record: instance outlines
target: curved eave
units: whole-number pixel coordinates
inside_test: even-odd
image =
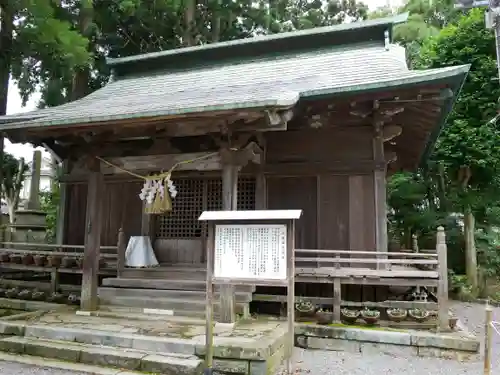
[[[422,74],[404,76],[398,78],[383,80],[345,87],[338,87],[334,88],[308,91],[301,94],[301,98],[314,99],[329,96],[365,93],[379,91],[382,89],[399,89],[414,86],[419,86],[430,83],[447,82],[457,87],[457,91],[453,90],[456,97],[470,69],[470,65],[462,65],[460,66],[422,71]]]
[[[452,83],[454,87],[452,89],[455,94],[453,97],[446,99],[444,104],[442,114],[437,126],[434,129],[432,133],[421,156],[419,163],[420,167],[424,166],[434,149],[437,140],[444,128],[448,117],[452,111],[455,103],[462,88],[468,73],[468,69],[461,77],[457,77]],[[470,65],[467,66],[470,68]]]
[[[0,128],[0,130],[9,134],[9,130],[37,129],[41,131],[45,128],[94,125],[140,118],[170,118],[196,116],[213,112],[226,112],[240,110],[263,111],[267,109],[285,110],[294,107],[299,100],[317,100],[321,98],[344,96],[352,96],[369,93],[394,91],[407,88],[417,88],[428,85],[443,85],[453,90],[453,97],[445,100],[445,105],[441,113],[441,121],[437,121],[432,127],[431,134],[428,141],[423,149],[421,160],[425,160],[431,151],[464,81],[469,70],[469,65],[423,71],[408,71],[392,77],[356,85],[338,86],[324,89],[303,91],[299,93],[295,92],[283,92],[281,87],[277,87],[275,92],[269,92],[267,98],[251,101],[235,101],[231,103],[225,102],[208,106],[182,107],[173,109],[136,112],[124,112],[114,115],[101,115],[82,117],[77,116],[70,118],[63,116],[57,118],[56,107],[53,112],[47,113],[46,118],[40,118],[29,121],[24,121],[4,123]],[[75,112],[78,113],[76,103]],[[12,120],[4,118],[4,121]]]
[[[65,126],[82,125],[143,118],[168,117],[178,117],[190,115],[214,112],[232,111],[239,110],[264,110],[268,109],[283,110],[289,109],[295,105],[299,99],[299,94],[295,93],[290,93],[262,100],[247,102],[237,102],[229,104],[222,103],[217,105],[182,108],[171,110],[148,111],[131,113],[122,113],[115,115],[84,117],[65,118],[48,120],[39,120],[11,122],[2,124],[0,130],[4,131],[34,128],[45,128]]]

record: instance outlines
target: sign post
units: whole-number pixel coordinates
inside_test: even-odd
[[[254,211],[204,211],[198,220],[208,222],[207,259],[207,276],[206,293],[207,297],[206,314],[206,366],[205,375],[211,375],[213,371],[213,327],[214,323],[213,314],[213,285],[228,285],[287,286],[287,318],[289,339],[287,367],[288,374],[292,369],[292,355],[294,344],[295,272],[294,244],[294,228],[295,220],[299,219],[302,214],[302,210],[258,210]]]

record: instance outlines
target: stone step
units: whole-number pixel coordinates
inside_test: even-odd
[[[55,359],[92,365],[152,373],[194,375],[201,375],[203,371],[203,361],[193,355],[170,353],[158,353],[141,350],[130,349],[126,350],[109,347],[75,343],[64,341],[39,339],[23,337],[9,337],[0,339],[0,350],[6,352]]]
[[[193,280],[188,278],[184,279],[166,280],[162,279],[134,278],[121,277],[119,278],[106,278],[102,280],[102,286],[107,287],[141,289],[178,290],[205,291],[206,289],[206,280]],[[235,289],[238,292],[255,292],[255,286],[236,286]],[[218,291],[221,287],[215,286],[215,291]]]
[[[101,305],[98,311],[92,313],[91,315],[106,318],[112,318],[132,320],[137,320],[158,321],[162,323],[168,322],[186,324],[190,324],[200,326],[205,326],[206,321],[203,317],[171,315],[162,310],[151,310],[133,307],[113,306],[103,306]]]
[[[205,301],[206,295],[206,291],[178,290],[146,289],[102,287],[100,287],[98,293],[99,293],[99,297],[105,300],[116,297],[154,298],[162,298],[167,299],[171,298],[178,299],[182,299],[187,302],[194,301]],[[252,293],[236,291],[236,298],[237,302],[252,302]],[[219,293],[214,293],[215,300],[219,300]]]
[[[101,305],[106,306],[134,307],[137,308],[147,309],[170,310],[175,315],[193,317],[201,317],[205,316],[206,308],[206,303],[205,299],[195,300],[191,300],[171,298],[155,298],[133,297],[125,297],[115,296],[113,297],[99,297]],[[236,314],[246,314],[250,305],[245,302],[236,302]],[[214,314],[218,314],[220,305],[216,300],[214,306]]]
[[[176,337],[150,336],[133,333],[121,332],[102,330],[97,327],[91,331],[81,328],[65,327],[45,325],[29,325],[8,321],[4,322],[0,321],[0,331],[5,335],[23,336],[30,339],[53,340],[92,345],[97,345],[129,349],[148,351],[160,353],[177,353],[181,354],[194,355],[196,351],[196,343],[192,340]]]
[[[169,280],[181,279],[185,279],[202,281],[206,280],[206,269],[182,267],[154,267],[152,268],[125,268],[122,272],[122,276],[126,278],[145,278]]]

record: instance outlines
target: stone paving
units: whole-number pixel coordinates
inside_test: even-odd
[[[0,375],[88,375],[88,373],[78,372],[73,371],[69,370],[56,369],[47,367],[41,367],[28,364],[19,363],[13,362],[0,362]]]

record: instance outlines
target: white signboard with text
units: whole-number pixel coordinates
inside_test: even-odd
[[[287,281],[287,225],[275,224],[228,225],[219,225],[215,224],[214,279],[234,279],[280,281]]]

